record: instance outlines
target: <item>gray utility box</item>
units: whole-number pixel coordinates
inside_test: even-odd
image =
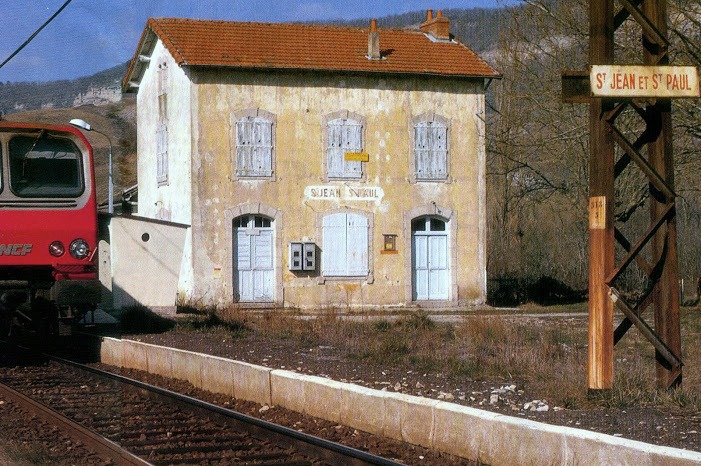
[[[289,245],[289,270],[294,271],[312,271],[316,270],[316,247],[315,243],[309,242],[291,242]]]

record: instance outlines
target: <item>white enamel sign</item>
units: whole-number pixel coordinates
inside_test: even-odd
[[[613,65],[591,65],[590,70],[591,95],[598,97],[619,97],[684,98],[700,97],[698,69],[692,66],[635,66]]]

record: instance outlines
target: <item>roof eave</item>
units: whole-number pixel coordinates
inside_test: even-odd
[[[215,69],[219,68],[224,69],[232,69],[244,71],[269,71],[292,72],[319,72],[334,73],[357,74],[383,75],[398,76],[428,76],[444,78],[474,80],[477,79],[502,79],[503,77],[500,73],[488,74],[467,74],[445,73],[426,71],[406,71],[384,70],[375,70],[344,68],[291,67],[277,66],[244,66],[213,64],[184,64],[181,66],[187,66],[194,69]]]
[[[132,92],[137,91],[144,72],[148,65],[148,60],[144,60],[143,57],[150,59],[154,49],[160,39],[179,65],[185,64],[185,60],[172,44],[163,30],[156,19],[150,17],[145,27],[140,40],[122,83],[123,92]]]
[[[133,92],[138,90],[138,86],[143,76],[145,70],[148,66],[148,62],[140,57],[146,57],[150,58],[157,41],[157,35],[150,27],[148,23],[143,32],[138,45],[127,70],[125,76],[122,81],[122,88],[123,92]]]

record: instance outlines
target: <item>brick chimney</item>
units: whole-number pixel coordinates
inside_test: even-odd
[[[367,58],[371,60],[379,60],[382,58],[380,52],[379,37],[379,33],[377,30],[377,20],[372,18],[370,28],[370,32],[368,38],[368,51]]]
[[[420,25],[421,31],[437,40],[450,40],[450,22],[448,18],[444,17],[441,10],[437,11],[437,15],[434,19],[433,15],[433,11],[429,9],[427,12],[427,20]]]

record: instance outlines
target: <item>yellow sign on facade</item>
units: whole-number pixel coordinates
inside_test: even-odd
[[[365,152],[345,152],[344,155],[344,159],[347,161],[351,161],[368,162],[369,160],[369,153]]]
[[[633,98],[637,97],[666,98],[691,98],[700,96],[698,68],[691,66],[637,66],[615,65],[591,65],[590,72],[591,93],[595,97],[626,97]]]

